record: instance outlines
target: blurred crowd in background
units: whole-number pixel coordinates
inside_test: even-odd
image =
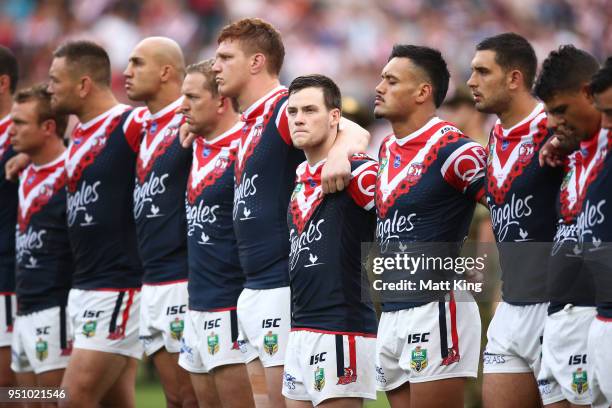
[[[259,16],[273,23],[283,34],[287,54],[281,79],[286,83],[300,74],[318,72],[330,76],[338,82],[345,97],[344,110],[366,126],[372,125],[371,110],[375,85],[393,44],[398,42],[428,45],[440,49],[448,62],[452,77],[445,113],[470,135],[484,142],[489,119],[479,118],[472,109],[468,93],[462,88],[469,75],[474,46],[480,39],[505,31],[516,31],[531,41],[540,59],[559,44],[572,43],[591,52],[601,59],[612,53],[612,9],[608,0],[395,0],[0,0],[0,43],[11,48],[19,59],[23,86],[46,79],[52,51],[63,41],[73,38],[90,38],[102,44],[109,52],[114,69],[113,84],[119,98],[126,102],[122,73],[131,50],[143,36],[161,35],[173,38],[182,46],[188,63],[213,56],[219,29],[230,21],[249,16]],[[385,124],[374,123],[372,129],[375,136],[386,132]]]

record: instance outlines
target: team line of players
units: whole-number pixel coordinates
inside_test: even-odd
[[[490,208],[497,242],[549,242],[538,251],[500,245],[504,297],[489,327],[484,359],[483,404],[490,407],[568,404],[608,406],[612,400],[610,362],[604,347],[612,315],[606,230],[610,104],[610,60],[602,69],[592,56],[569,45],[550,53],[534,86],[540,103],[531,93],[538,61],[528,41],[513,33],[484,39],[476,48],[469,85],[478,109],[499,116],[486,150],[435,113],[447,94],[449,74],[441,54],[429,47],[395,45],[376,90],[375,116],[389,120],[394,132],[381,143],[378,161],[363,155],[369,134],[341,116],[340,92],[331,79],[316,74],[296,78],[287,90],[277,80],[285,53],[279,32],[261,19],[244,19],[222,29],[215,58],[185,67],[180,48],[170,39],[154,37],[143,40],[132,52],[125,74],[128,98],[146,103],[145,109],[118,104],[110,90],[110,63],[104,49],[87,41],[68,42],[55,50],[47,85],[18,92],[13,103],[17,77],[6,74],[3,92],[11,113],[2,120],[2,165],[17,152],[27,153],[31,162],[21,171],[18,189],[3,180],[2,203],[15,199],[15,213],[3,203],[3,252],[15,248],[15,265],[3,258],[4,326],[0,346],[12,347],[11,367],[21,384],[62,385],[70,394],[69,406],[89,406],[94,403],[133,407],[135,366],[143,351],[155,361],[169,406],[252,406],[262,377],[270,406],[361,405],[363,399],[376,399],[376,389],[385,391],[392,406],[462,406],[465,380],[478,374],[481,324],[476,302],[457,302],[458,292],[419,291],[404,299],[384,302],[379,323],[371,302],[362,298],[361,244],[375,238],[381,249],[408,242],[463,242],[477,201]],[[68,113],[79,118],[67,150],[60,141]],[[23,166],[19,155],[6,166],[9,173]],[[10,284],[16,275],[16,298]]]

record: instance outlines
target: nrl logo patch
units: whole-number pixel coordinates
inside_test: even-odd
[[[271,356],[275,354],[278,350],[278,335],[273,333],[269,330],[268,332],[264,337],[263,341],[264,345],[264,350],[267,354]]]
[[[419,346],[412,350],[411,355],[411,368],[417,372],[420,372],[426,368],[428,364],[427,349],[423,349]]]
[[[40,338],[39,338],[35,345],[36,354],[37,358],[41,361],[45,360],[48,356],[48,343]]]
[[[211,334],[207,336],[207,342],[208,350],[209,354],[213,355],[219,352],[219,336],[213,332],[211,332]]]
[[[324,388],[325,384],[325,377],[324,368],[321,368],[317,367],[314,373],[314,389],[319,392]]]
[[[177,316],[174,321],[170,322],[170,329],[171,337],[176,340],[180,340],[182,336],[184,328],[184,320],[180,319]]]
[[[580,395],[588,391],[587,372],[582,370],[582,368],[578,368],[572,375],[572,381],[571,386],[573,391]]]

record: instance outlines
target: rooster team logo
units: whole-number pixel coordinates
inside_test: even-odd
[[[540,106],[540,111],[533,119],[506,133],[498,122],[495,127],[489,139],[489,155],[487,161],[487,190],[493,197],[495,203],[500,205],[504,202],[505,198],[513,183],[533,161],[534,156],[548,135],[546,115]]]
[[[49,202],[53,195],[66,185],[66,174],[62,159],[49,173],[38,174],[31,165],[24,172],[25,182],[21,182],[18,192],[19,196],[18,225],[20,231],[24,232],[27,228],[31,217],[45,206]]]
[[[340,377],[338,377],[338,380],[337,385],[345,385],[356,382],[357,380],[357,375],[355,369],[351,367],[345,367],[344,370],[344,375]]]
[[[78,127],[74,130],[72,137],[73,141],[68,149],[68,156],[66,160],[66,170],[68,178],[68,190],[71,194],[77,190],[77,186],[85,169],[92,165],[100,153],[104,150],[110,135],[121,123],[122,114],[129,108],[124,105],[117,105],[108,116],[102,119],[85,130]]]
[[[236,157],[236,150],[239,142],[240,132],[234,131],[224,145],[213,145],[202,143],[196,144],[193,154],[193,161],[192,166],[188,180],[187,191],[187,199],[188,203],[193,204],[204,189],[214,184],[225,174],[227,169],[231,167]]]
[[[409,183],[417,183],[421,177],[423,173],[423,163],[412,163],[408,168],[406,179]]]
[[[297,173],[298,181],[292,195],[290,205],[290,212],[298,233],[301,233],[318,206],[323,201],[323,195],[322,186],[318,183],[313,178],[320,179],[322,164],[314,170],[314,174],[310,174],[307,163],[303,163],[298,168]]]
[[[270,120],[273,120],[273,113],[279,103],[287,94],[287,89],[280,89],[269,96],[267,100],[263,102],[247,115],[248,117],[242,116],[245,123],[242,129],[242,133],[241,142],[238,150],[235,175],[237,184],[240,184],[245,170],[247,161],[253,154],[256,148],[263,138],[264,133]]]
[[[535,152],[535,147],[534,143],[530,142],[525,142],[520,145],[519,149],[518,158],[519,162],[523,163],[527,163],[530,162]]]
[[[138,181],[142,184],[151,170],[156,160],[163,155],[177,138],[179,131],[179,127],[183,119],[183,115],[171,113],[168,118],[160,117],[159,122],[155,122],[157,129],[153,130],[152,125],[145,125],[143,129],[143,135],[137,160],[136,172]],[[156,131],[160,131],[155,135]]]
[[[445,121],[439,121],[410,141],[412,146],[417,146],[414,150],[406,149],[393,134],[382,142],[380,153],[381,165],[378,172],[376,202],[379,217],[384,218],[397,199],[419,183],[427,172],[430,166],[437,159],[440,149],[464,136],[455,128]]]

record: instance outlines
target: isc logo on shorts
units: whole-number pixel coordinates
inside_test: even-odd
[[[85,310],[83,314],[83,317],[86,318],[97,318],[105,311],[86,310]]]
[[[316,354],[310,357],[310,365],[314,365],[319,363],[322,362],[326,361],[327,352],[321,352],[323,353]]]
[[[409,334],[407,338],[407,343],[410,344],[417,343],[426,342],[430,341],[429,340],[430,331],[425,333],[421,333]]]
[[[264,319],[262,322],[262,328],[280,327],[280,318],[277,318],[273,319]]]
[[[220,328],[221,326],[221,318],[217,318],[217,319],[205,321],[204,324],[204,330],[209,330],[215,328]]]
[[[184,304],[182,305],[178,305],[168,306],[166,309],[166,315],[186,314],[186,306],[188,305]]]

